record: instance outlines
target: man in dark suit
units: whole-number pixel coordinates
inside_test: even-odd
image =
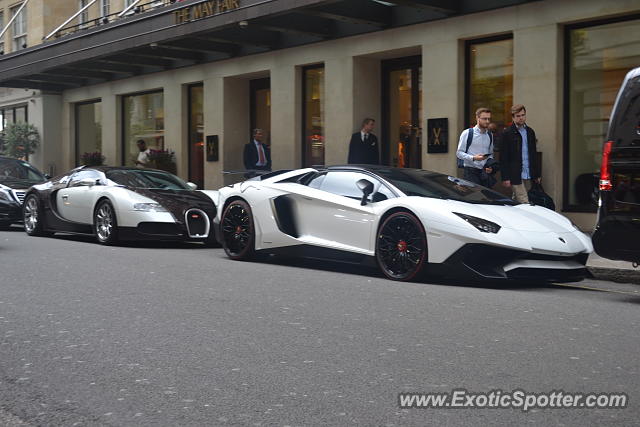
[[[253,134],[252,141],[244,146],[243,160],[245,169],[250,170],[262,170],[271,171],[271,159],[269,147],[262,142],[263,136],[263,131],[260,129],[254,129]]]
[[[371,118],[365,118],[362,123],[361,131],[357,132],[352,135],[349,147],[348,162],[350,164],[371,164],[375,165],[380,164],[380,157],[377,137],[371,133],[375,124],[375,120]]]
[[[531,182],[541,182],[541,168],[538,161],[536,145],[537,141],[536,135],[533,129],[526,125],[526,110],[524,105],[518,104],[511,108],[513,123],[503,131],[501,139],[500,156],[500,163],[503,185],[513,190],[513,198],[521,203],[528,203],[528,191],[531,187]]]

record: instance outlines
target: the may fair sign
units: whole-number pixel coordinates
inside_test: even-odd
[[[240,8],[240,0],[210,0],[194,5],[185,7],[174,11],[175,23],[180,24],[196,20],[205,18],[231,10]]]

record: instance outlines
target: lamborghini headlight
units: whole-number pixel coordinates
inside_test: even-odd
[[[460,213],[452,212],[482,232],[489,233],[498,233],[501,227],[497,224],[487,220],[480,218]]]
[[[133,209],[136,211],[151,212],[167,212],[167,210],[161,205],[157,203],[137,203],[133,205]]]

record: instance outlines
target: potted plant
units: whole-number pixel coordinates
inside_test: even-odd
[[[162,149],[158,150],[154,149],[150,149],[148,157],[149,161],[148,165],[152,168],[163,170],[173,174],[177,173],[177,169],[175,157],[175,153],[170,150],[166,150]]]
[[[84,152],[81,157],[81,164],[88,166],[98,166],[103,165],[105,160],[105,156],[100,152]]]
[[[40,137],[38,129],[34,125],[23,122],[16,123],[11,123],[6,126],[3,132],[2,138],[3,140],[3,154],[16,158],[27,159],[29,155],[34,153],[40,144]]]

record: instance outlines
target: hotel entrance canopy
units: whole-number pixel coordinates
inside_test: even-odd
[[[382,1],[372,0],[174,0],[143,0],[120,17],[116,14],[90,22],[59,29],[40,45],[0,56],[0,87],[28,88],[54,92],[183,67],[265,52],[440,19],[531,2],[532,0],[405,0]]]

